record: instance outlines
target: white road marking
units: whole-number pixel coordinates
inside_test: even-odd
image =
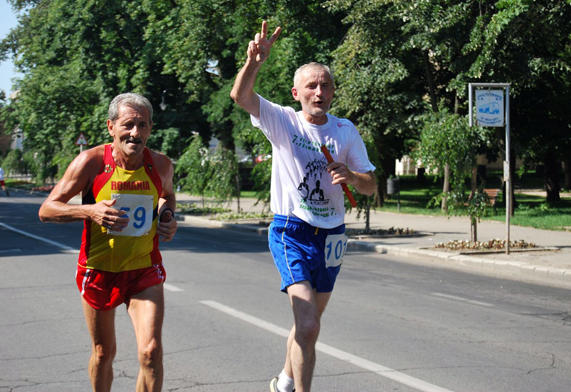
[[[16,248],[12,248],[14,249],[8,249],[0,250],[0,253],[17,253],[22,252],[22,249]]]
[[[68,246],[48,239],[26,232],[15,228],[4,223],[0,222],[0,226],[17,233],[26,236],[40,241],[56,247],[62,250],[67,253],[79,253],[79,250],[72,248]]]
[[[26,232],[0,222],[0,226],[17,233],[49,244],[61,249],[66,252],[75,253],[79,253],[79,250],[72,248],[60,243]],[[172,292],[180,292],[184,290],[176,286],[171,284],[165,283],[164,286],[165,289]]]
[[[485,307],[494,307],[494,305],[489,303],[473,300],[457,296],[440,293],[435,292],[431,294],[434,296],[449,299],[456,301],[477,305]]]
[[[242,320],[273,333],[286,338],[289,336],[289,330],[280,327],[266,321],[239,311],[227,306],[214,301],[205,300],[199,302],[203,304]]]
[[[180,292],[184,291],[184,290],[174,285],[168,283],[164,283],[163,287],[167,290],[173,292]]]
[[[352,364],[356,366],[415,389],[424,392],[452,392],[452,391],[427,382],[408,375],[387,367],[357,356],[336,348],[323,343],[318,342],[316,346],[316,350]],[[268,331],[283,337],[288,337],[289,331],[266,321],[242,312],[214,301],[204,300],[199,302],[215,309]]]

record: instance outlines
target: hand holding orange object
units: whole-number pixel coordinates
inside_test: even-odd
[[[345,183],[341,183],[342,188],[346,195],[350,203],[353,208],[357,207],[357,203],[354,198],[351,192]],[[333,158],[325,145],[321,145],[321,149],[326,158],[327,162],[330,163],[334,162]]]

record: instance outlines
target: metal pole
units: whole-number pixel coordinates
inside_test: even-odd
[[[473,88],[484,87],[500,87],[505,89],[506,98],[505,109],[505,128],[506,138],[505,142],[506,146],[504,169],[504,181],[506,186],[505,190],[506,210],[506,254],[509,254],[510,250],[510,223],[512,204],[511,191],[512,183],[511,185],[510,150],[510,130],[509,123],[510,117],[509,110],[509,83],[469,83],[469,125],[472,126],[473,122],[472,94]]]
[[[469,83],[469,122],[469,126],[472,127],[473,125],[473,112],[472,93],[472,83]]]
[[[510,164],[511,166],[510,151],[510,125],[509,121],[510,117],[509,110],[510,110],[509,101],[509,85],[505,87],[506,91],[505,121],[506,147],[506,166],[507,173],[505,173],[506,187],[506,254],[510,254],[510,228],[511,208],[512,204],[511,181],[511,171]]]

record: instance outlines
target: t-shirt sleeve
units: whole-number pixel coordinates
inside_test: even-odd
[[[363,140],[357,129],[353,127],[353,140],[347,159],[347,164],[350,169],[357,172],[361,173],[365,173],[370,171],[374,171],[376,168],[369,160],[367,151]]]
[[[270,142],[275,143],[279,143],[280,140],[290,140],[287,134],[288,122],[291,117],[291,113],[294,113],[293,109],[288,107],[284,107],[277,104],[273,103],[258,95],[260,103],[260,118],[250,115],[251,122],[253,126],[261,129]]]

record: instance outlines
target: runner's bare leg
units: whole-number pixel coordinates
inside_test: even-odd
[[[113,379],[113,373],[112,364],[116,353],[115,316],[115,309],[103,311],[97,310],[93,308],[82,298],[83,309],[87,325],[92,341],[92,351],[88,367],[92,387],[94,392],[107,392],[111,390],[111,386]]]
[[[128,312],[130,316],[134,327],[137,343],[140,368],[137,381],[136,392],[157,392],[161,390],[163,381],[163,363],[162,358],[163,354],[162,343],[162,327],[164,315],[164,299],[163,284],[159,284],[151,287],[131,298],[128,307]]]
[[[332,293],[316,293],[308,282],[304,281],[288,287],[288,294],[294,315],[294,325],[288,338],[286,360],[284,368],[288,374],[293,376],[296,388],[296,392],[305,392],[310,391],[313,372],[315,364],[315,346],[319,334],[321,317]]]

